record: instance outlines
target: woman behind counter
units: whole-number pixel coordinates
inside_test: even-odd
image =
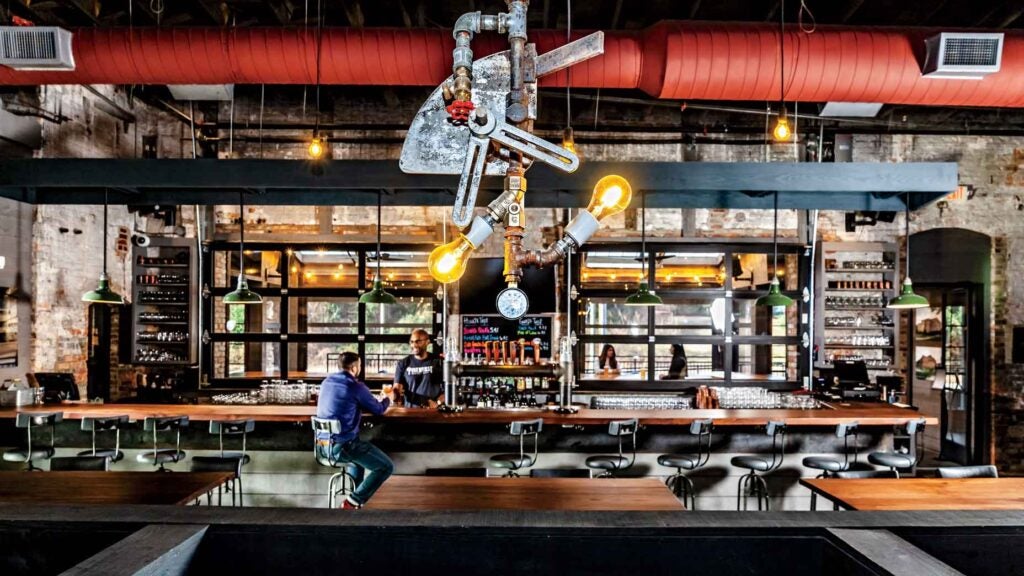
[[[620,374],[616,352],[613,346],[605,343],[598,358],[600,371],[606,374]]]

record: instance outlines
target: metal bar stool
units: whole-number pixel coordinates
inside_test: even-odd
[[[209,433],[217,435],[219,442],[220,457],[232,457],[242,459],[242,465],[250,464],[251,458],[246,452],[246,444],[247,434],[253,432],[255,425],[255,421],[251,419],[243,419],[239,420],[210,420]],[[241,435],[241,452],[225,452],[224,447],[224,435]]]
[[[25,462],[27,471],[38,471],[43,470],[34,465],[33,461],[37,459],[49,459],[55,454],[55,424],[63,420],[63,412],[37,413],[31,413],[19,412],[16,417],[16,428],[26,428],[27,438],[26,448],[16,448],[8,449],[3,452],[3,460],[10,462]],[[39,445],[33,443],[33,428],[43,427],[49,425],[51,434],[49,445]]]
[[[906,452],[899,450],[870,453],[867,459],[871,464],[888,467],[900,477],[899,469],[914,469],[920,461],[924,446],[924,431],[926,419],[909,420],[905,425],[904,429],[910,441]]]
[[[330,476],[328,484],[328,508],[334,509],[338,494],[345,496],[356,487],[355,474],[351,471],[354,465],[348,461],[336,458],[334,448],[336,444],[333,436],[341,433],[341,424],[339,420],[318,418],[314,416],[311,420],[314,436],[314,457],[319,465],[342,470]],[[327,438],[320,438],[321,434]]]
[[[526,421],[518,421],[510,423],[510,434],[519,438],[520,453],[516,454],[499,454],[490,457],[489,461],[492,466],[507,469],[503,477],[519,477],[518,471],[524,468],[532,467],[537,461],[539,449],[539,435],[543,426],[543,419],[537,419]],[[534,442],[533,454],[525,453],[525,436],[533,436]]]
[[[107,417],[86,417],[81,420],[81,431],[91,432],[91,450],[83,451],[78,453],[79,457],[99,456],[108,458],[113,463],[124,459],[124,454],[120,449],[120,430],[122,426],[127,426],[130,418],[127,414]],[[115,432],[115,442],[113,448],[97,448],[97,432]]]
[[[695,492],[692,480],[684,474],[682,470],[693,471],[706,465],[710,458],[713,421],[707,418],[706,420],[696,420],[690,424],[689,433],[697,437],[697,450],[695,454],[663,454],[658,457],[658,465],[675,468],[676,472],[665,480],[666,485],[670,488],[677,497],[682,496],[684,506],[689,495],[690,509],[696,509]]]
[[[75,457],[55,457],[50,459],[50,472],[67,471],[109,471],[110,458],[103,456],[77,456]]]
[[[144,432],[152,432],[153,450],[140,453],[137,457],[137,462],[148,463],[158,467],[157,472],[170,472],[163,464],[171,462],[177,463],[186,457],[186,453],[180,450],[180,443],[181,429],[188,426],[189,418],[185,416],[178,416],[174,417],[148,417],[144,419]],[[160,449],[158,445],[158,434],[174,431],[176,435],[175,449]]]
[[[190,465],[190,472],[229,472],[234,473],[232,477],[217,487],[218,506],[223,505],[223,495],[225,491],[231,493],[231,506],[243,506],[243,496],[241,472],[242,468],[242,458],[230,456],[226,457],[214,456],[193,456]],[[212,490],[207,493],[207,505],[212,505]],[[236,505],[236,493],[238,498]],[[198,497],[195,502],[199,503]]]
[[[614,472],[619,472],[629,469],[634,464],[636,457],[636,435],[638,427],[638,419],[633,419],[614,421],[609,422],[608,434],[618,439],[618,455],[599,455],[588,457],[585,461],[585,465],[589,468],[602,471],[596,478],[614,477]],[[623,447],[623,439],[627,436],[631,436],[631,456],[625,457]]]
[[[844,440],[843,459],[825,456],[813,456],[804,458],[802,462],[803,466],[809,468],[821,471],[817,478],[827,478],[830,474],[848,470],[852,464],[856,463],[859,455],[857,449],[857,432],[859,424],[855,422],[837,424],[835,436]],[[817,496],[816,492],[811,491],[811,510],[816,510]],[[853,436],[853,462],[850,461],[850,436]]]
[[[736,467],[750,470],[743,475],[738,482],[737,500],[737,510],[747,510],[747,496],[752,495],[757,496],[758,510],[770,510],[770,498],[766,481],[763,476],[778,469],[783,464],[785,451],[785,436],[786,426],[784,422],[768,421],[765,433],[772,438],[772,445],[771,460],[761,456],[736,456],[731,459],[731,464]],[[762,498],[765,504],[762,509]]]

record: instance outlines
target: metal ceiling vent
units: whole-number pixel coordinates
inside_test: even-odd
[[[75,66],[71,47],[72,33],[59,27],[40,27],[0,26],[0,64],[5,65],[17,70],[74,70]]]
[[[926,57],[923,73],[923,77],[949,79],[981,79],[1000,70],[1004,35],[1000,33],[941,33],[926,39]]]

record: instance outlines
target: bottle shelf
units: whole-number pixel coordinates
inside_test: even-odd
[[[133,248],[132,260],[133,266],[133,334],[131,342],[131,356],[135,365],[167,367],[193,364],[196,357],[196,334],[191,328],[197,325],[198,308],[194,305],[198,296],[196,245],[182,238],[152,238],[149,246]],[[169,340],[149,339],[158,332],[177,335],[181,339]],[[147,300],[156,296],[167,301]]]
[[[868,349],[889,350],[895,347],[892,345],[883,346],[867,345],[856,345],[836,344],[832,344],[826,343],[824,347],[831,349]]]

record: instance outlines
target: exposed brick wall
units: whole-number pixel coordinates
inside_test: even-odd
[[[854,139],[854,160],[867,162],[958,161],[961,182],[975,187],[973,199],[950,203],[943,212],[935,204],[913,214],[912,232],[941,227],[966,228],[993,236],[991,323],[995,433],[1001,468],[1021,469],[1020,457],[1024,452],[1024,388],[1019,367],[1004,365],[1003,327],[1024,322],[1024,260],[1012,256],[1024,248],[1024,212],[1019,211],[1024,193],[1024,154],[1017,139],[1007,137],[959,136],[858,135]],[[33,239],[35,309],[33,319],[32,367],[42,370],[65,369],[83,374],[85,313],[77,298],[94,283],[100,269],[98,207],[39,207]],[[191,155],[188,129],[181,121],[138,104],[131,105],[123,92],[102,88],[111,97],[135,113],[139,121],[127,127],[96,108],[94,96],[75,86],[53,86],[42,89],[41,100],[46,109],[59,110],[72,121],[57,125],[45,124],[42,156],[105,157],[139,157],[142,136],[158,136],[158,157],[179,157]],[[610,160],[792,162],[797,158],[801,145],[745,146],[654,142],[642,144],[581,144],[583,160]],[[693,212],[698,237],[770,237],[772,211],[702,209]],[[319,232],[317,213],[313,207],[251,207],[247,212],[247,229],[256,238]],[[233,157],[306,158],[304,142],[265,144],[261,152],[255,138],[259,111],[252,101],[236,102]],[[429,243],[440,240],[443,208],[384,208],[385,240],[420,235]],[[890,241],[902,238],[903,219],[846,233],[843,212],[821,211],[819,225],[820,237],[826,240]],[[402,145],[358,142],[360,137],[400,136],[400,134],[348,132],[329,143],[332,159],[397,159]],[[369,106],[370,113],[342,101],[326,105],[321,122],[389,121],[410,116],[418,105],[399,98],[387,116],[373,115],[381,106]],[[333,210],[332,230],[341,238],[357,241],[373,240],[374,207],[338,207]],[[651,237],[677,238],[682,228],[682,210],[650,210],[647,220]],[[530,210],[527,246],[536,247],[552,240],[557,216],[553,210]],[[314,113],[291,102],[268,102],[265,122],[310,121]],[[611,217],[597,238],[637,237],[635,213]],[[229,205],[216,208],[217,234],[234,233],[238,207]],[[126,291],[123,262],[112,257],[110,267],[114,289]],[[796,212],[780,212],[780,235],[795,236]],[[132,222],[122,207],[111,209],[111,232]],[[496,236],[480,251],[482,256],[500,255],[500,239]],[[58,227],[83,229],[82,235],[60,234]],[[226,103],[216,110],[221,119],[229,117]],[[218,154],[227,158],[227,146],[220,145]],[[185,226],[194,235],[191,220]]]

